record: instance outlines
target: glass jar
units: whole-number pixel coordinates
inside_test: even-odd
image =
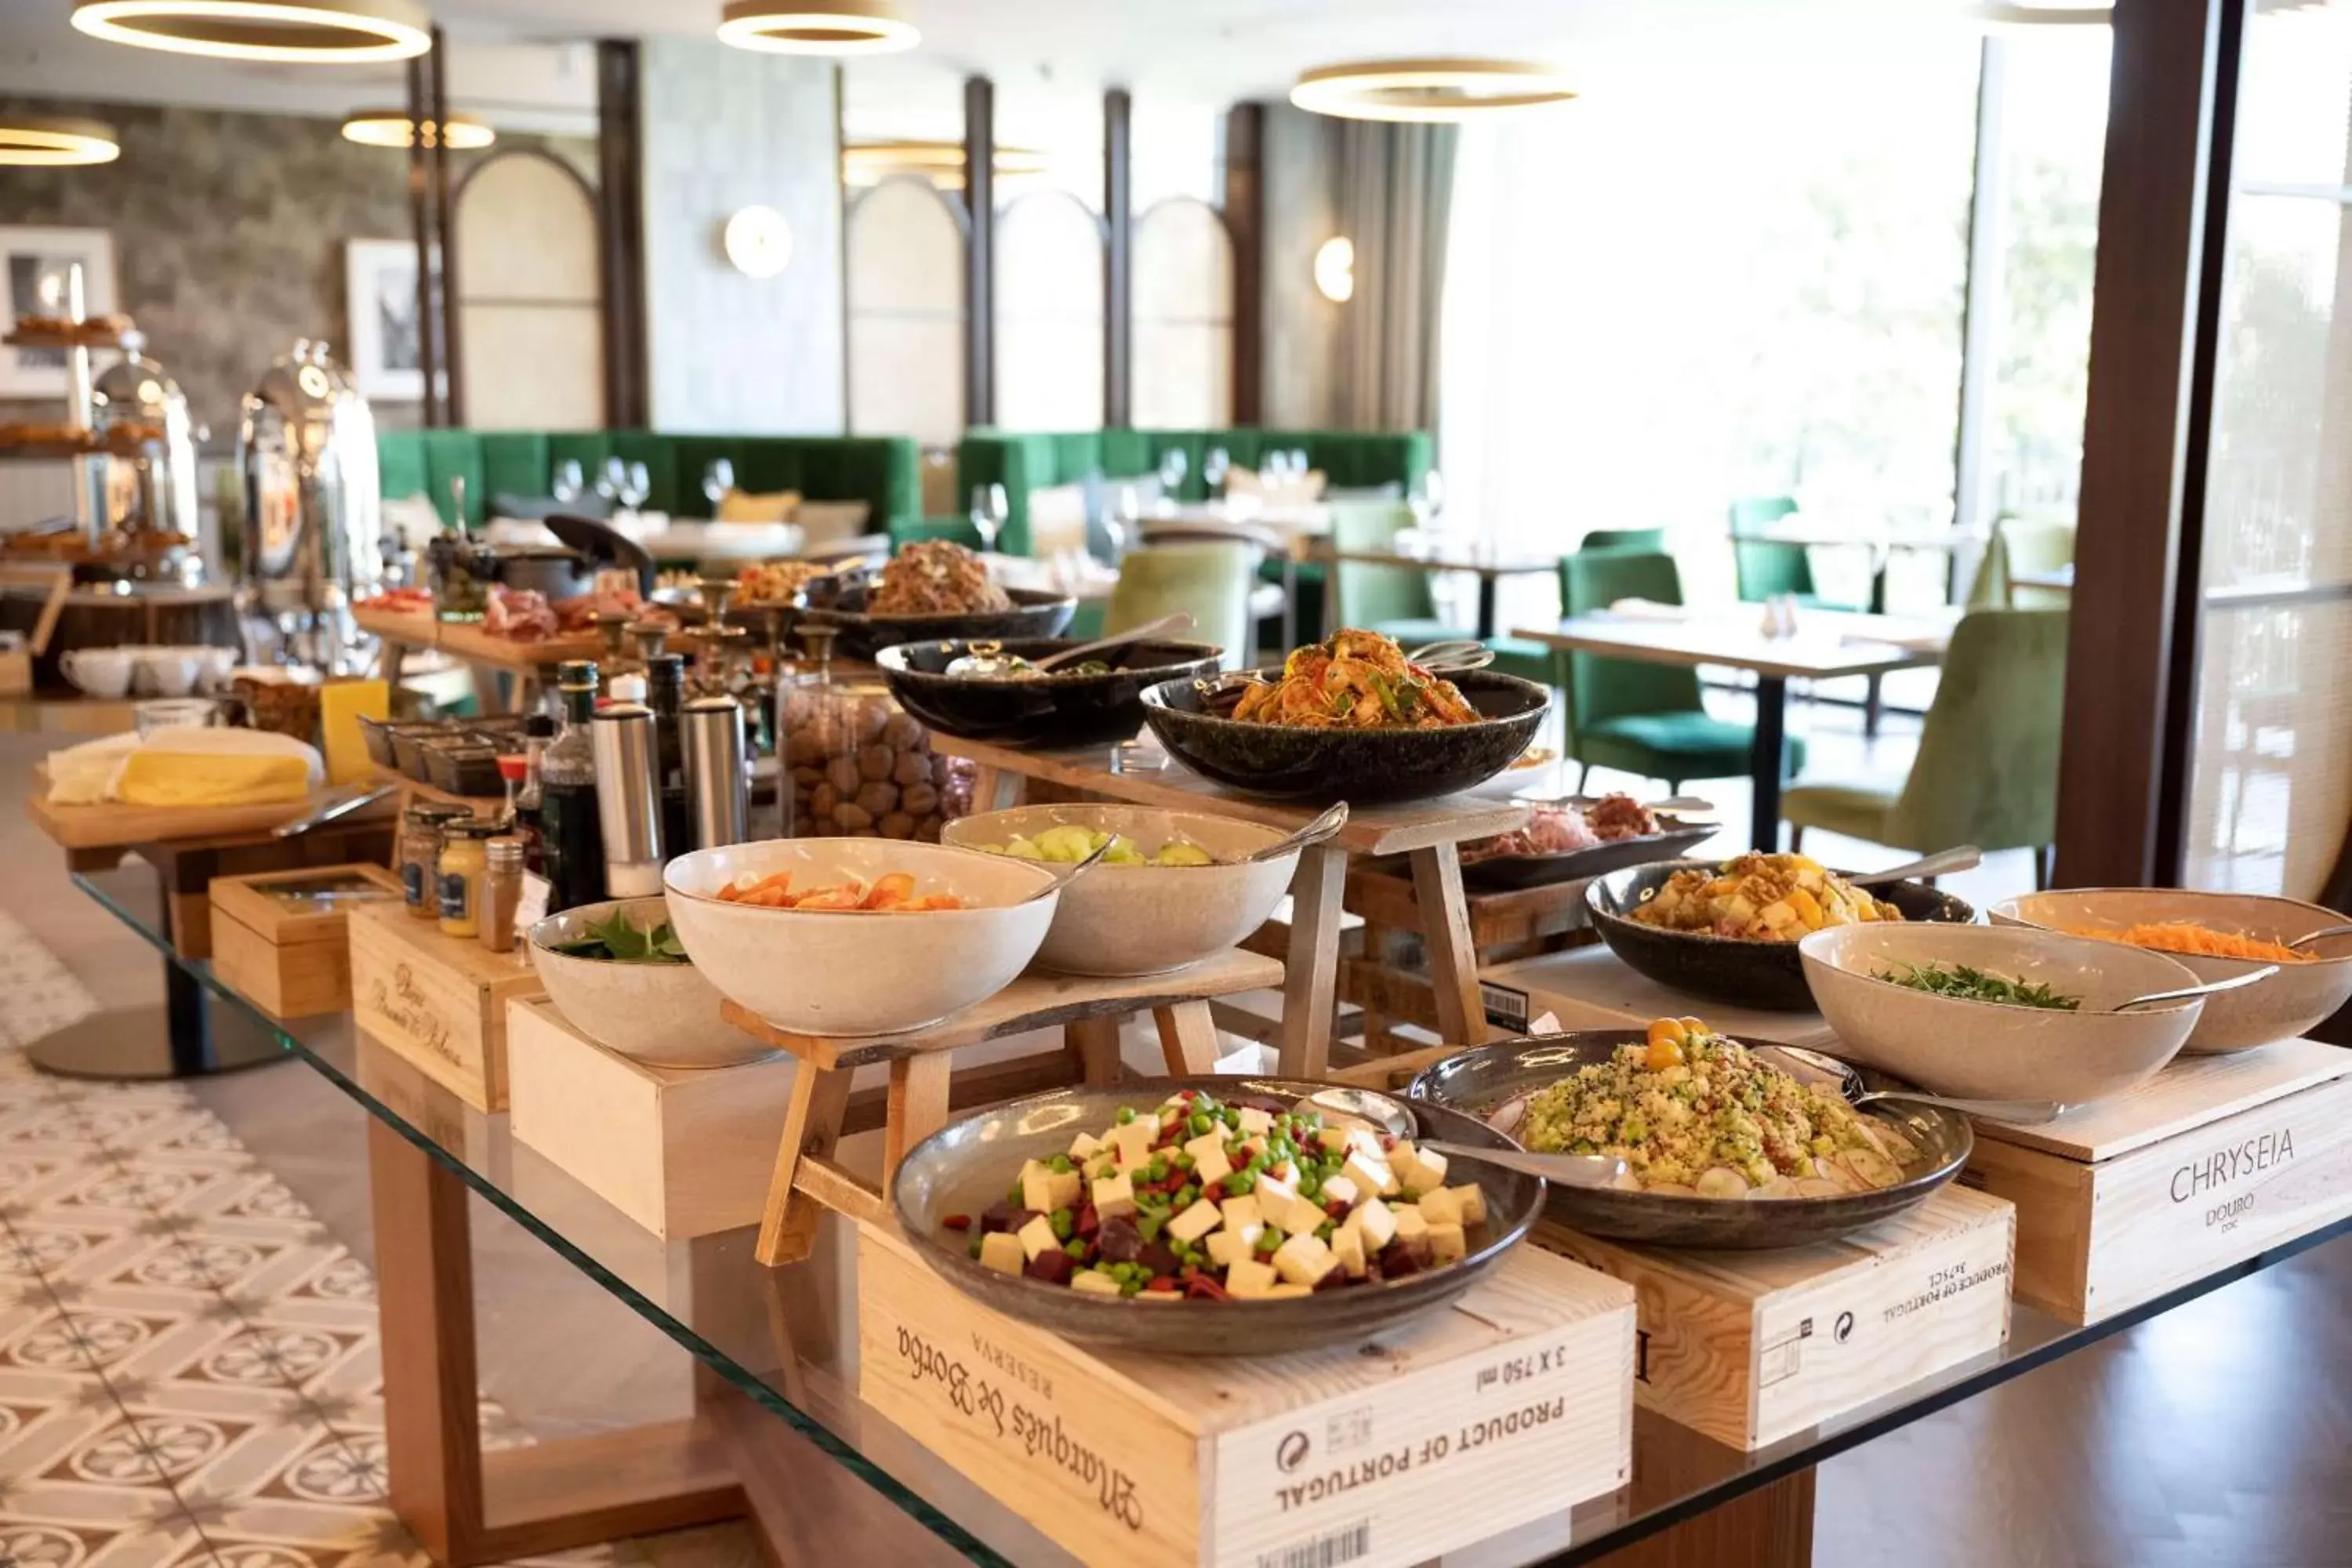
[[[446,827],[436,869],[437,914],[441,933],[451,937],[472,938],[478,936],[484,877],[487,868],[486,842],[501,832],[500,825],[474,821],[451,824]]]
[[[900,710],[879,679],[836,676],[828,656],[832,627],[803,627],[810,645],[812,668],[780,679],[777,697],[779,750],[783,773],[781,794],[784,837],[869,837],[938,841],[944,823],[971,813],[975,768],[969,762],[935,753],[928,729]]]
[[[504,837],[488,839],[484,847],[485,862],[478,922],[479,939],[484,946],[496,952],[512,952],[515,942],[515,923],[521,898],[524,871],[525,846],[519,837]]]
[[[431,920],[438,917],[437,868],[446,825],[471,817],[467,808],[439,803],[424,803],[409,806],[404,815],[400,844],[399,868],[407,913],[415,918]]]

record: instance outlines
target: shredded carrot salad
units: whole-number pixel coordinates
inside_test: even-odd
[[[2120,942],[2145,948],[2188,954],[2277,962],[2307,962],[2314,956],[2273,941],[2219,931],[2187,921],[2137,923],[2121,931],[2072,928],[2072,934]]]

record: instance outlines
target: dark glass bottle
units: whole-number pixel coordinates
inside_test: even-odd
[[[515,795],[515,836],[522,841],[525,869],[534,874],[545,876],[542,839],[543,768],[545,752],[558,731],[555,719],[548,714],[530,714],[525,724],[525,768],[523,779]]]
[[[680,722],[684,693],[685,658],[680,654],[662,653],[646,660],[647,704],[654,715],[661,842],[665,855],[674,858],[698,847],[695,842],[689,794],[687,787]]]
[[[598,684],[597,666],[589,661],[570,661],[559,667],[559,687],[563,706],[563,723],[541,756],[540,815],[542,868],[550,885],[548,910],[551,912],[601,900],[604,896],[604,864],[591,729]]]

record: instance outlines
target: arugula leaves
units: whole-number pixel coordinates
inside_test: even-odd
[[[567,956],[623,963],[684,963],[690,962],[673,927],[666,921],[642,931],[630,924],[625,913],[616,910],[607,921],[590,925],[591,937],[559,945],[555,951]]]
[[[1966,965],[1932,963],[1877,972],[1875,978],[1937,994],[2009,1005],[2072,1011],[2079,1009],[2081,998],[2059,994],[2046,984],[2003,978]]]

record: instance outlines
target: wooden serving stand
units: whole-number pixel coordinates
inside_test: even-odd
[[[770,1267],[803,1260],[813,1251],[821,1205],[868,1224],[888,1225],[890,1183],[907,1151],[946,1125],[950,1110],[1066,1082],[1115,1083],[1120,1075],[1118,1022],[1136,1012],[1151,1012],[1171,1076],[1203,1076],[1214,1071],[1217,1042],[1209,999],[1282,985],[1283,965],[1259,955],[1234,949],[1164,975],[1106,979],[1031,973],[940,1023],[895,1035],[838,1037],[801,1035],[777,1027],[730,1000],[722,1005],[722,1016],[760,1041],[790,1053],[800,1064],[761,1221],[756,1256]],[[889,1068],[882,1184],[871,1186],[834,1160],[857,1067],[883,1063]],[[1064,1031],[1056,1068],[1039,1082],[1039,1063],[1032,1058],[957,1072],[954,1053],[963,1047],[1051,1026]]]
[[[380,673],[390,684],[398,685],[403,657],[407,648],[433,649],[478,670],[513,678],[526,689],[557,665],[569,660],[598,658],[603,647],[593,633],[524,642],[493,635],[476,623],[441,621],[430,612],[392,611],[362,605],[352,608],[354,625],[384,642]]]
[[[1386,1027],[1391,1021],[1446,1033],[1428,959],[1431,930],[1444,931],[1445,912],[1425,908],[1408,860],[1370,860],[1350,866],[1345,880],[1344,908],[1364,919],[1361,954],[1340,961],[1338,998],[1360,1007],[1365,1048],[1376,1056],[1414,1048]],[[1585,878],[1544,886],[1500,891],[1464,891],[1471,952],[1481,973],[1492,965],[1596,942],[1584,912]],[[1481,995],[1487,1021],[1500,1023],[1491,997]]]

